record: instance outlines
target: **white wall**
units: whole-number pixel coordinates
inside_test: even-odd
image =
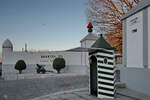
[[[127,28],[127,33],[126,31],[127,35],[127,67],[135,67],[139,68],[144,66],[142,65],[143,63],[143,26],[142,28],[143,24],[143,12],[141,11],[136,14],[131,16],[132,17],[127,18],[127,24],[126,22]],[[134,29],[137,29],[137,32],[133,32]]]
[[[149,87],[150,83],[150,77],[149,79],[150,73],[150,69],[144,68],[134,68],[120,67],[120,79],[121,83],[125,83],[127,87],[127,88],[138,91],[145,94],[150,96],[150,85]]]
[[[146,31],[147,27],[145,27],[147,23],[144,23],[147,19],[144,18],[148,17],[148,59],[148,65],[150,65],[150,24],[150,6],[148,9],[148,16],[147,15],[147,8],[145,8],[141,11],[133,15],[128,18],[127,19],[126,27],[127,29],[125,32],[127,36],[127,41],[123,41],[126,42],[127,42],[127,48],[123,48],[126,49],[127,49],[127,56],[123,56],[126,57],[127,57],[127,67],[120,67],[120,80],[121,82],[126,84],[127,88],[130,88],[137,91],[142,92],[148,95],[150,95],[150,88],[149,86],[150,82],[149,78],[150,74],[150,69],[148,68],[144,68],[143,64],[144,65],[147,65],[147,62],[143,62],[144,59],[147,59],[147,57],[144,58],[143,55],[144,54],[144,57],[147,53],[147,52],[145,53],[146,50],[145,49],[143,53],[143,46],[147,48],[146,46],[147,45],[147,40],[145,39],[143,40],[143,37],[144,39],[146,35],[147,37],[147,29]],[[137,32],[132,32],[133,28],[134,29],[137,28]],[[145,46],[144,46],[143,41],[146,43],[146,44]],[[137,19],[135,22],[134,19],[137,18]],[[124,62],[126,60],[125,58]],[[133,23],[134,22],[136,23]]]
[[[96,40],[86,40],[82,42],[81,43],[81,47],[88,48],[89,48],[94,44]]]
[[[51,51],[53,52],[35,52],[37,53],[33,52],[35,53],[27,52],[9,52],[4,54],[3,64],[16,64],[17,61],[22,59],[23,60],[27,63],[25,64],[52,64],[54,59],[57,57],[61,56],[60,55],[66,60],[66,64],[69,65],[80,65],[84,62],[80,62],[83,61],[80,59],[84,58],[82,59],[87,60],[87,59],[81,56],[86,55],[88,56],[88,53],[82,52],[64,52],[66,51],[55,52]],[[48,57],[40,58],[42,57],[40,56],[50,56]]]
[[[15,65],[18,60],[24,60],[27,65],[26,71],[25,69],[23,72],[24,73],[36,73],[36,72],[35,68],[37,67],[36,64],[41,64],[45,65],[45,69],[48,70],[55,71],[52,66],[53,62],[53,61],[55,58],[60,56],[64,58],[66,62],[66,66],[65,69],[62,70],[63,72],[72,73],[87,74],[88,58],[88,53],[86,52],[68,52],[62,51],[42,52],[23,52],[19,51],[21,52],[3,52],[3,60],[2,71],[2,75],[5,79],[6,78],[10,76],[17,75],[15,74],[19,72],[14,69],[14,67]],[[45,56],[44,58],[42,57],[41,59],[41,56]]]

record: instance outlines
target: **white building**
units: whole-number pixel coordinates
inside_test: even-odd
[[[128,12],[121,18],[123,21],[123,63],[124,67],[121,67],[121,82],[126,83],[127,87],[144,93],[150,95],[150,77],[149,79],[150,73],[150,0],[142,0],[140,3]]]
[[[26,70],[23,71],[23,73],[36,73],[36,64],[47,65],[44,67],[48,70],[55,71],[52,66],[53,62],[53,60],[57,57],[62,57],[64,58],[66,62],[66,67],[61,71],[68,73],[77,73],[86,74],[88,69],[89,62],[88,61],[88,49],[86,52],[84,48],[88,48],[96,41],[98,37],[97,35],[92,33],[93,32],[89,32],[87,36],[80,41],[81,43],[81,47],[79,47],[64,51],[53,51],[35,52],[31,52],[26,49],[24,50],[26,51],[14,51],[13,49],[13,45],[9,39],[6,39],[3,44],[2,47],[2,77],[6,78],[11,77],[17,73],[18,73],[18,71],[14,69],[14,67],[17,61],[20,60],[24,60],[27,66]]]

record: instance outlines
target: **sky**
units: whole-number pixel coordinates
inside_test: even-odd
[[[64,50],[80,46],[80,41],[83,37],[87,35],[87,31],[86,27],[88,22],[87,21],[86,12],[87,4],[86,6],[87,0],[0,0],[0,43],[1,47],[5,39],[10,39],[13,45],[15,51],[16,50],[22,50],[22,48],[24,48],[25,43],[27,43],[28,49],[44,50],[48,50],[52,51],[57,50]],[[0,52],[2,52],[2,48],[0,48]]]

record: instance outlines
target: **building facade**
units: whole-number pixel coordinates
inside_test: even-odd
[[[53,68],[52,63],[53,65],[53,60],[58,57],[64,58],[66,62],[66,67],[61,71],[67,73],[72,73],[87,74],[89,62],[88,55],[88,51],[89,50],[85,51],[85,48],[90,48],[90,47],[98,38],[99,37],[95,34],[91,32],[89,32],[87,36],[80,41],[81,43],[81,47],[79,47],[63,51],[51,51],[31,52],[26,49],[23,51],[14,51],[13,49],[13,45],[9,39],[6,39],[3,44],[2,47],[2,76],[5,80],[5,78],[10,79],[7,77],[11,77],[14,75],[18,73],[18,71],[14,69],[14,67],[17,61],[20,60],[24,60],[27,66],[27,68],[22,72],[25,73],[36,73],[36,64],[45,65],[46,70],[56,71]]]
[[[149,79],[150,73],[150,1],[148,0],[142,0],[140,3],[128,12],[121,18],[123,22],[123,66],[125,67],[121,67],[121,82],[126,83],[127,87],[144,93],[150,95],[150,85],[149,87],[150,81],[150,77]]]

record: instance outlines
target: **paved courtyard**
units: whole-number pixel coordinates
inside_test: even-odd
[[[76,75],[70,76],[72,75],[66,76],[62,76],[60,75],[56,77],[42,78],[36,79],[38,78],[33,79],[15,80],[8,81],[0,80],[0,100],[28,100],[37,97],[54,93],[61,91],[71,90],[75,89],[86,88],[88,87],[88,77],[83,75]]]
[[[66,74],[59,74],[52,76],[48,77],[44,76],[44,78],[35,78],[31,79],[15,80],[0,80],[0,100],[111,100],[109,99],[99,99],[94,96],[90,95],[88,91],[88,77],[84,75]],[[148,96],[144,94],[125,88],[119,88],[118,90],[117,88],[117,93],[115,99],[113,100],[149,100],[150,96]]]
[[[88,89],[89,88],[84,88],[82,89],[77,89],[69,91],[67,91],[59,92],[43,96],[32,99],[33,100],[111,100],[113,99],[105,99],[107,98],[100,99],[96,97],[89,94]],[[119,88],[121,89],[117,89],[117,92],[115,98],[113,100],[150,100],[150,96],[148,96],[144,94],[140,93],[136,91],[131,90],[126,88]]]

